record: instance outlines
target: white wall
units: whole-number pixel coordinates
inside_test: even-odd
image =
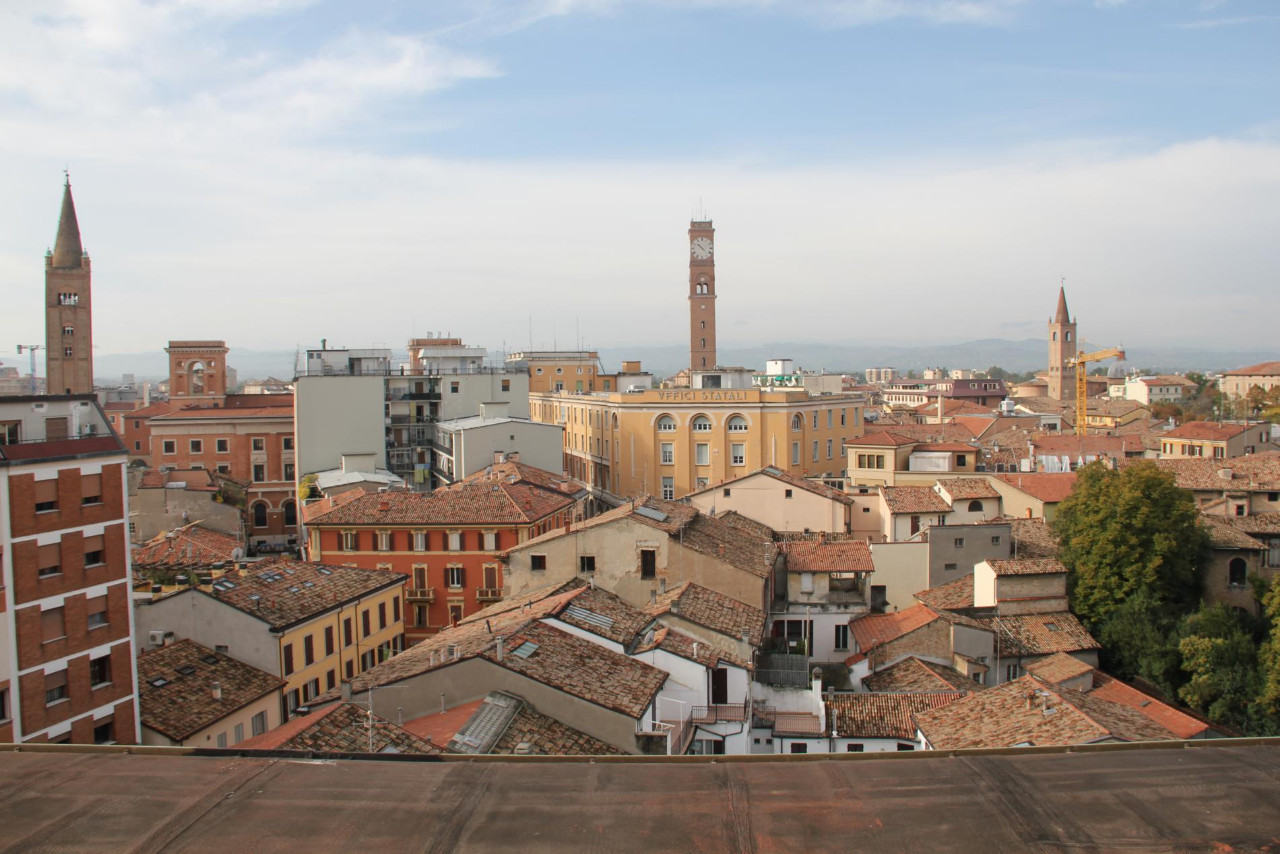
[[[386,436],[384,412],[385,380],[380,376],[305,376],[297,378],[295,396],[295,455],[297,476],[340,467],[343,454],[374,453],[379,467],[386,467]]]

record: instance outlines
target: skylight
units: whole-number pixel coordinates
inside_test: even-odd
[[[526,641],[521,644],[512,651],[512,655],[527,659],[538,649],[539,645],[530,641]]]

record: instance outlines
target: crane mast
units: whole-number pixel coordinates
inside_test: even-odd
[[[1109,348],[1101,350],[1076,355],[1067,363],[1075,368],[1076,388],[1076,422],[1075,429],[1076,435],[1081,436],[1087,435],[1087,364],[1114,357],[1122,361],[1126,359],[1124,348]]]

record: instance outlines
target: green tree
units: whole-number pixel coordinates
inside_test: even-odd
[[[1251,708],[1259,694],[1258,650],[1254,638],[1254,620],[1238,615],[1224,603],[1205,607],[1184,619],[1178,649],[1182,658],[1181,668],[1189,677],[1178,690],[1179,698],[1214,721],[1245,730],[1251,729]]]
[[[1146,460],[1115,470],[1096,462],[1080,469],[1074,490],[1061,504],[1052,526],[1062,545],[1060,557],[1068,569],[1072,609],[1096,632],[1128,598],[1143,590],[1174,621],[1198,606],[1202,586],[1198,569],[1209,540],[1191,493],[1176,486],[1173,476]]]
[[[1158,686],[1167,694],[1173,694],[1184,679],[1181,672],[1182,657],[1178,647],[1177,621],[1149,591],[1140,590],[1123,602],[1097,629],[1097,638],[1103,646],[1102,663],[1104,670],[1125,679],[1142,678]]]
[[[1268,624],[1268,631],[1259,651],[1259,672],[1261,688],[1258,704],[1260,714],[1276,719],[1280,719],[1280,577],[1276,577],[1262,599],[1263,611]]]

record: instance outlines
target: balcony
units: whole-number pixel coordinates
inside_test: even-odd
[[[759,654],[754,676],[755,682],[781,687],[808,688],[811,684],[811,676],[809,666],[809,656],[800,654]]]
[[[502,588],[478,588],[476,595],[477,601],[497,601],[502,599]]]
[[[439,401],[442,394],[438,391],[406,392],[392,393],[388,395],[388,399],[394,401]]]
[[[861,592],[851,591],[830,590],[827,594],[826,600],[829,604],[838,605],[862,605],[866,603],[865,598]]]
[[[707,725],[721,723],[737,723],[744,722],[750,719],[750,700],[740,704],[719,704],[708,706],[694,706],[692,712],[692,722],[699,725]]]
[[[406,599],[409,601],[424,601],[430,603],[435,602],[435,593],[434,588],[427,587],[425,588],[406,588]]]

